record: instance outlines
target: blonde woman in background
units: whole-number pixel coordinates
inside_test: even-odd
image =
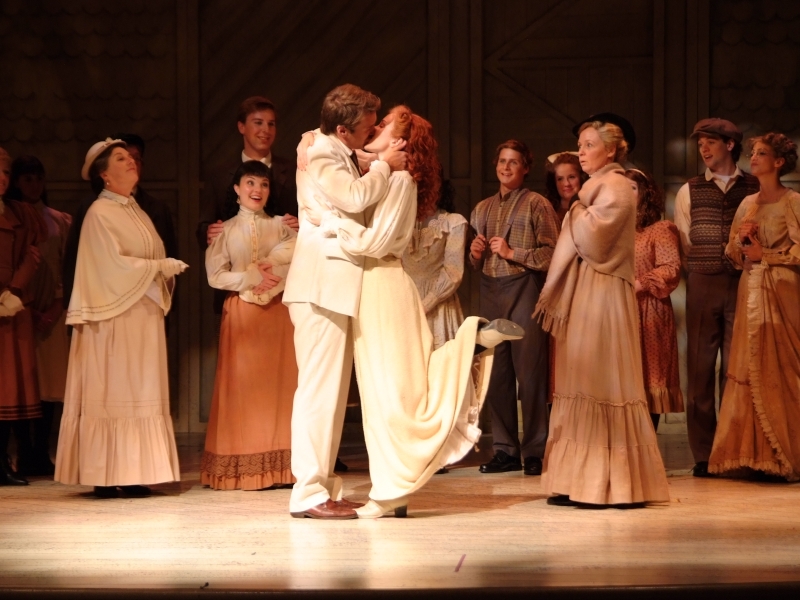
[[[543,319],[543,327],[557,337],[555,391],[541,485],[547,494],[556,494],[547,503],[559,505],[578,503],[626,506],[669,500],[667,480],[646,403],[638,328],[638,309],[634,290],[635,236],[637,199],[620,165],[636,142],[632,126],[626,120],[611,112],[589,117],[575,127],[581,166],[590,177],[565,219],[536,311]]]

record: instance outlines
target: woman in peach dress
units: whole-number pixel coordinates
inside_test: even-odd
[[[236,170],[228,204],[234,207],[239,204],[239,213],[224,223],[223,230],[206,249],[206,270],[210,286],[230,292],[223,306],[215,385],[200,473],[202,483],[218,490],[242,489],[255,490],[295,483],[291,471],[291,416],[298,375],[293,340],[294,329],[286,306],[282,304],[282,294],[297,235],[278,218],[264,210],[271,189],[268,168],[259,161],[246,161]]]

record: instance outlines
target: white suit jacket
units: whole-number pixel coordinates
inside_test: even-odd
[[[350,157],[351,150],[333,135],[322,135],[318,133],[313,144],[308,150],[308,165],[305,171],[297,171],[297,193],[300,227],[283,297],[284,304],[307,302],[337,313],[353,316],[357,314],[360,297],[364,258],[345,254],[341,249],[337,238],[326,237],[320,228],[305,219],[304,207],[309,206],[324,210],[335,210],[340,216],[365,225],[363,211],[387,194],[390,171],[388,164],[382,161],[373,162],[369,173],[362,177]]]

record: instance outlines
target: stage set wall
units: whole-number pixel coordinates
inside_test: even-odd
[[[456,185],[458,210],[467,217],[476,203],[497,190],[491,158],[497,144],[511,137],[526,140],[536,156],[527,186],[543,191],[543,163],[550,152],[575,149],[572,124],[593,112],[612,110],[628,117],[637,129],[638,143],[631,161],[654,174],[667,193],[669,219],[676,190],[701,169],[695,145],[686,138],[696,120],[712,115],[732,119],[749,135],[776,129],[800,138],[800,4],[794,0],[505,0],[399,0],[380,2],[369,0],[223,0],[1,0],[0,11],[0,144],[13,155],[36,154],[47,167],[49,199],[55,208],[72,212],[89,191],[78,175],[86,150],[94,142],[118,131],[139,133],[147,143],[142,185],[170,205],[179,234],[180,257],[192,266],[180,279],[176,307],[168,331],[173,414],[178,432],[203,431],[209,410],[216,354],[211,295],[194,235],[204,175],[217,165],[236,160],[242,147],[235,123],[237,103],[251,94],[270,96],[279,108],[276,154],[292,157],[299,134],[317,125],[321,98],[335,85],[349,81],[379,94],[387,108],[402,101],[435,124],[446,176]],[[466,313],[478,312],[478,278],[467,271],[460,292]],[[683,288],[672,297],[683,330]],[[786,178],[793,187],[800,185],[797,172]]]

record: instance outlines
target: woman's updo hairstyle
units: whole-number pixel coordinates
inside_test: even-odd
[[[250,160],[241,163],[236,170],[226,191],[226,195],[223,210],[223,220],[227,220],[236,216],[239,211],[238,196],[233,186],[240,185],[243,177],[250,176],[264,178],[270,181],[270,188],[272,183],[272,178],[269,168],[262,161]],[[264,208],[265,213],[270,217],[274,217],[272,197],[272,190],[270,189],[270,195]]]
[[[589,121],[580,126],[579,133],[590,127],[595,129],[603,142],[607,150],[615,149],[614,162],[621,163],[626,160],[629,152],[629,146],[627,141],[624,136],[622,128],[612,123],[599,121]]]
[[[776,159],[779,158],[784,158],[784,163],[779,170],[779,176],[781,177],[795,170],[798,161],[797,144],[787,136],[781,133],[775,132],[771,132],[761,136],[751,138],[748,142],[748,146],[752,149],[756,143],[761,143],[771,148]]]

